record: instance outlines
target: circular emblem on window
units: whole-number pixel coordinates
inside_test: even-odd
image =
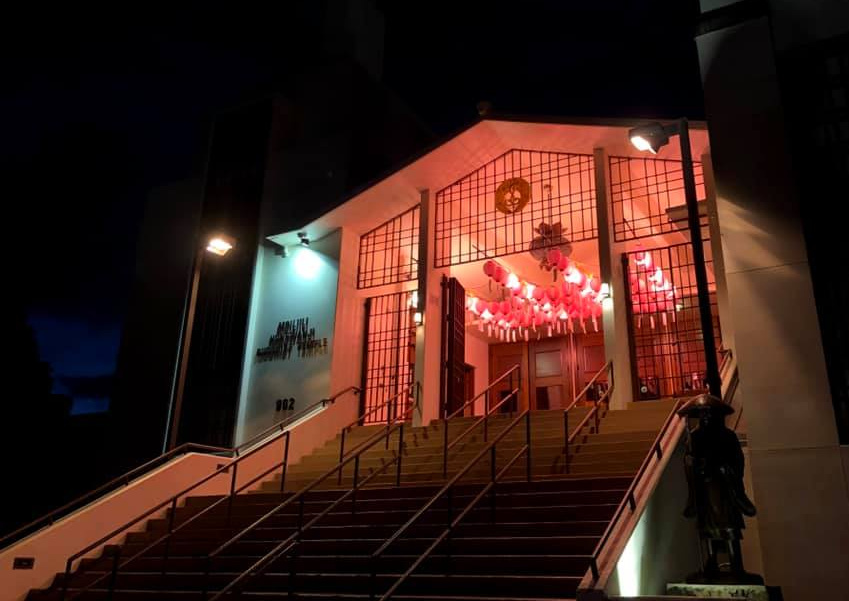
[[[528,181],[522,178],[517,177],[508,179],[502,182],[496,190],[495,197],[495,205],[498,210],[506,214],[513,214],[523,209],[531,199],[531,187]]]

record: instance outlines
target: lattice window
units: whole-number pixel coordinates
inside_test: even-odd
[[[397,293],[367,298],[367,342],[365,364],[364,410],[368,412],[410,387],[413,383],[415,358],[415,325],[412,319],[411,305],[414,291]],[[372,413],[365,419],[365,423],[379,423],[403,414],[414,400],[413,395],[401,394],[393,404]]]
[[[706,372],[694,266],[691,244],[685,243],[651,250],[633,252],[626,255],[636,366],[638,397],[644,399],[686,394],[706,389]],[[712,256],[710,252],[710,242],[704,243],[715,340],[718,354],[721,343]],[[644,265],[646,254],[652,264],[648,268]]]
[[[418,260],[420,217],[420,206],[417,205],[361,236],[358,270],[358,289],[366,288],[413,280],[418,277]]]
[[[529,251],[532,243],[541,248],[559,245],[566,239],[572,242],[597,238],[596,204],[593,157],[589,155],[544,152],[513,149],[451,185],[436,193],[435,267],[444,267],[481,260],[485,258]],[[560,235],[549,232],[541,237],[537,229],[540,224],[559,226]],[[523,203],[522,187],[526,189],[530,198]],[[517,182],[513,191],[505,187],[510,181]],[[496,207],[496,196],[502,198],[501,209]]]
[[[686,213],[682,165],[681,161],[641,158],[609,157],[614,236],[616,241],[632,240],[686,229]],[[703,168],[701,162],[694,162],[694,169],[698,200],[705,199]],[[702,225],[707,226],[707,215],[702,214]]]

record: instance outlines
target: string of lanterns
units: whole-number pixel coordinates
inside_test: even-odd
[[[639,250],[634,255],[633,263],[636,267],[630,275],[630,281],[633,312],[641,317],[636,321],[639,328],[642,323],[642,315],[648,314],[651,328],[655,328],[655,314],[660,314],[662,325],[667,326],[667,313],[671,314],[672,322],[676,320],[675,313],[676,307],[675,300],[676,292],[674,287],[664,274],[662,268],[654,264],[651,254],[647,251]]]
[[[601,301],[607,296],[602,290],[602,282],[579,263],[568,258],[557,249],[551,249],[543,263],[543,267],[554,273],[554,283],[550,285],[538,285],[522,279],[507,268],[492,260],[487,260],[482,268],[490,283],[501,287],[502,301],[480,299],[472,295],[468,296],[466,307],[475,317],[480,330],[503,341],[529,340],[532,335],[536,338],[575,331],[576,325],[586,334],[587,321],[591,321],[594,331],[598,332],[598,320],[602,313]],[[675,289],[660,266],[654,265],[650,252],[640,250],[636,254],[633,262],[637,269],[630,277],[634,313],[640,315],[639,328],[644,314],[648,315],[651,327],[655,328],[655,314],[659,314],[663,325],[667,325],[667,312],[675,322]]]
[[[467,297],[467,309],[476,316],[479,329],[503,341],[529,340],[532,334],[538,340],[544,333],[549,337],[557,333],[575,332],[576,323],[583,332],[587,332],[587,320],[591,320],[594,329],[598,332],[598,319],[602,313],[601,281],[576,262],[571,260],[555,248],[548,252],[546,264],[548,269],[554,271],[554,283],[550,285],[538,285],[520,278],[507,268],[491,260],[486,261],[482,269],[493,285],[501,286],[503,301],[489,301],[472,296]]]

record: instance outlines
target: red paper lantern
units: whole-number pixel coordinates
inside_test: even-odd
[[[492,278],[495,272],[496,264],[493,260],[487,260],[483,266],[483,270],[486,275]]]

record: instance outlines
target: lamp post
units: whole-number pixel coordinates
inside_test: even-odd
[[[166,434],[164,438],[163,451],[173,449],[176,445],[180,417],[187,376],[189,354],[195,317],[200,275],[206,252],[223,258],[234,247],[235,241],[232,237],[222,234],[215,234],[206,238],[206,245],[200,244],[195,253],[192,266],[190,283],[184,305],[180,339],[178,350],[178,361],[172,384],[172,392]]]
[[[721,383],[717,359],[708,285],[694,172],[690,145],[688,124],[687,120],[682,118],[670,124],[652,123],[632,129],[629,133],[630,140],[638,150],[651,152],[655,155],[659,149],[668,143],[671,136],[675,135],[679,137],[687,215],[688,228],[690,235],[696,280],[698,303],[706,367],[706,378],[710,394],[721,397]]]

